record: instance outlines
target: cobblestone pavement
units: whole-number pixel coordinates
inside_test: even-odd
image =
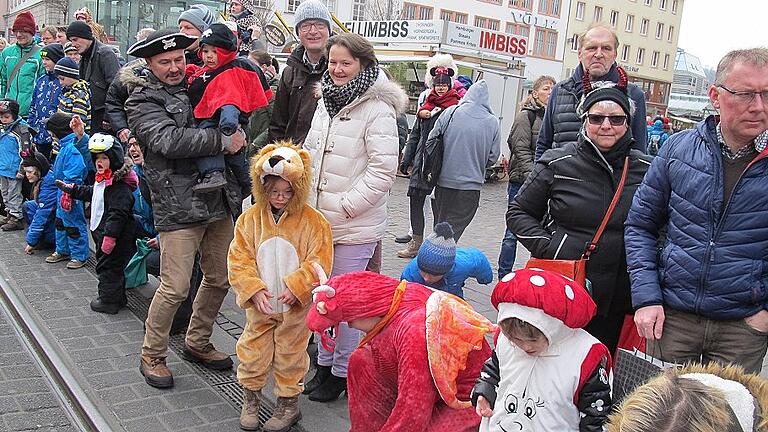
[[[38,431],[63,432],[76,431],[62,408],[61,402],[50,387],[28,349],[21,341],[20,336],[14,329],[9,318],[0,310],[0,346],[2,350],[0,357],[0,388],[2,392],[0,399],[0,431]]]

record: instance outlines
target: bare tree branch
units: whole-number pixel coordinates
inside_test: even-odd
[[[69,8],[70,0],[49,0],[45,3],[47,3],[54,13],[59,14],[62,18],[61,22],[65,24],[69,22],[68,17],[68,12]]]
[[[403,0],[367,0],[365,14],[367,19],[376,21],[397,20],[401,18],[401,14],[403,7]]]

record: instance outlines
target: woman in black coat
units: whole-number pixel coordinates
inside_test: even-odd
[[[632,313],[629,278],[624,249],[624,224],[635,192],[650,165],[650,158],[631,147],[634,141],[629,126],[634,109],[626,92],[626,76],[616,84],[593,88],[589,82],[585,82],[585,97],[577,109],[583,120],[578,142],[547,151],[538,161],[507,212],[507,225],[534,257],[549,259],[580,259],[606,213],[618,186],[626,159],[630,165],[621,197],[594,252],[586,265],[587,277],[591,283],[592,295],[598,307],[597,315],[585,329],[602,342],[614,353],[625,315]]]

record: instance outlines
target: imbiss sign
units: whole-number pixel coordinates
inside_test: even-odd
[[[402,20],[398,21],[352,21],[343,23],[350,32],[359,34],[374,43],[406,43],[439,44],[479,51],[505,57],[525,57],[528,51],[528,41],[526,37],[506,33],[477,27],[439,20]]]
[[[528,41],[525,37],[487,29],[450,22],[446,22],[445,26],[443,43],[447,45],[485,52],[504,56],[523,57],[527,55]]]

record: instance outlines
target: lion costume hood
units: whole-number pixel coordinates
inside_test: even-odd
[[[285,211],[290,214],[294,214],[300,211],[307,202],[311,184],[311,164],[309,152],[294,145],[289,141],[283,141],[265,146],[258,154],[252,157],[251,162],[252,193],[255,201],[254,205],[263,208],[269,206],[269,201],[263,186],[265,177],[269,175],[275,175],[289,182],[293,188],[294,194],[286,207]]]

